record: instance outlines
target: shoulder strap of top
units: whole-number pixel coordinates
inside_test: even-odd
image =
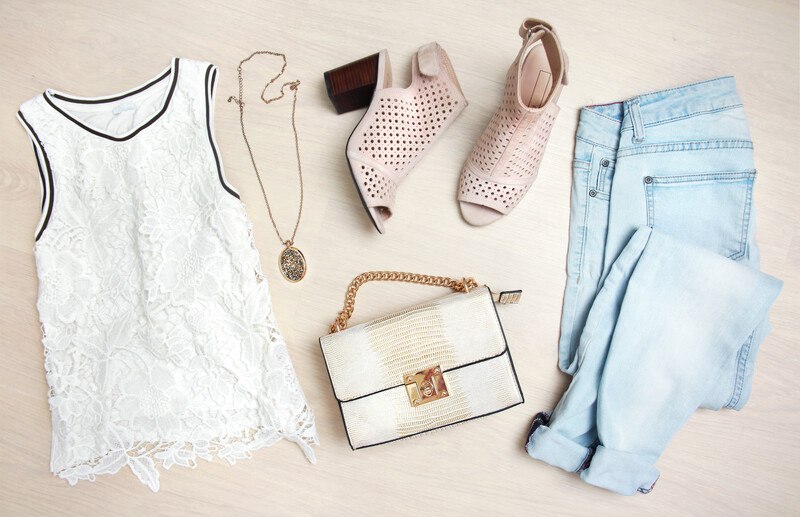
[[[218,69],[216,65],[210,64],[206,67],[204,83],[205,84],[206,114],[206,126],[210,145],[215,159],[219,181],[226,192],[239,200],[240,196],[237,191],[226,178],[223,165],[215,138],[214,121],[216,90],[218,83]]]
[[[236,198],[240,197],[237,191],[228,181],[225,175],[222,161],[214,133],[214,117],[217,83],[218,85],[218,69],[216,65],[206,62],[182,59],[181,62],[187,74],[181,78],[184,88],[191,93],[193,98],[199,101],[193,103],[199,117],[204,123],[204,131],[209,144],[215,165],[218,179],[221,185],[226,192]]]
[[[42,94],[22,104],[17,114],[17,118],[25,130],[32,144],[39,172],[41,214],[35,232],[35,241],[40,239],[51,217],[54,200],[54,181],[51,163],[41,136],[41,130],[35,129],[47,125],[42,123],[41,118],[46,115],[41,111]]]

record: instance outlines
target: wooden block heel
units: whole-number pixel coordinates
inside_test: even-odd
[[[336,110],[340,114],[367,107],[371,101],[378,78],[380,52],[325,72],[324,79],[328,95]]]

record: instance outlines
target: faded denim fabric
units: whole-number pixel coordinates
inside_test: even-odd
[[[746,118],[731,76],[637,97],[623,103],[584,107],[581,113],[576,139],[566,285],[559,352],[559,368],[575,377],[552,414],[538,414],[526,448],[531,456],[570,471],[580,471],[584,481],[624,494],[650,491],[659,474],[654,464],[675,432],[698,407],[740,409],[749,397],[757,348],[769,332],[767,313],[783,284],[759,270],[752,201],[755,172]]]

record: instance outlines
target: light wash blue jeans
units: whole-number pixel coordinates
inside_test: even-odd
[[[759,271],[752,200],[755,171],[746,119],[732,77],[725,77],[641,96],[625,102],[582,108],[576,139],[566,286],[559,349],[559,367],[574,378],[553,412],[536,414],[526,448],[531,456],[580,475],[586,482],[624,494],[650,491],[659,474],[654,464],[673,435],[698,407],[741,409],[749,396],[756,352],[769,330],[767,314],[783,283]]]

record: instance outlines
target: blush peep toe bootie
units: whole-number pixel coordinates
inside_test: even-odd
[[[421,47],[412,59],[412,83],[406,88],[391,87],[391,68],[386,50],[374,55],[325,73],[325,80],[329,95],[339,113],[365,106],[368,90],[374,86],[367,111],[348,139],[346,157],[356,187],[365,209],[378,232],[384,233],[384,223],[393,213],[396,191],[402,181],[467,105],[448,55],[436,42]]]
[[[522,47],[507,73],[505,89],[501,103],[473,149],[462,170],[458,190],[458,197],[462,216],[470,225],[483,226],[494,222],[512,211],[528,191],[536,179],[541,160],[556,117],[559,111],[557,103],[563,87],[567,82],[568,62],[557,35],[551,25],[541,20],[529,18],[520,26],[519,33],[523,40]]]

